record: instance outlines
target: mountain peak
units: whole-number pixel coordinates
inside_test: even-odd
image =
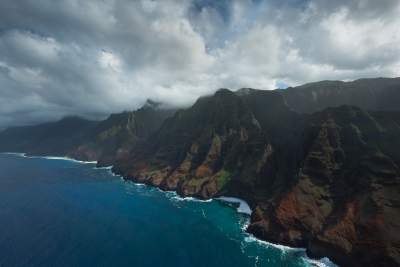
[[[226,88],[222,88],[218,89],[215,93],[215,95],[231,94],[232,94],[232,91]]]
[[[255,89],[249,88],[242,88],[238,90],[235,93],[240,96],[248,95],[251,94],[254,90],[255,92]]]
[[[151,99],[147,99],[145,103],[142,107],[143,108],[147,108],[156,109],[161,108],[159,107],[163,104],[160,102],[158,102]]]

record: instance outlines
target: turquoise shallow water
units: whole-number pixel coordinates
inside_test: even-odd
[[[257,241],[243,231],[249,219],[247,215],[239,214],[232,205],[215,200],[206,202],[183,200],[171,192],[162,192],[158,189],[132,183],[113,175],[106,169],[96,169],[94,164],[83,164],[72,161],[40,158],[29,158],[0,153],[0,266],[175,266],[219,266],[300,266],[325,265],[321,262],[312,262],[305,257],[304,251],[285,248]]]

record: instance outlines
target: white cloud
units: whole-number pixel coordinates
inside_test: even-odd
[[[73,0],[35,2],[26,0],[5,0],[0,3],[0,99],[0,126],[47,120],[70,114],[81,114],[91,117],[100,117],[112,112],[136,108],[148,98],[179,105],[186,105],[193,102],[198,96],[210,93],[220,87],[236,88],[247,87],[274,89],[280,83],[295,85],[306,82],[325,79],[354,79],[362,77],[400,76],[400,6],[397,0],[370,1],[364,0],[339,1],[313,0],[293,4],[293,1],[266,0],[262,1],[241,0],[217,2],[197,0],[187,1],[168,0],[162,1],[88,0],[83,3]]]
[[[375,18],[365,21],[359,22],[351,17],[351,11],[346,8],[342,8],[338,12],[334,13],[321,21],[321,29],[326,32],[326,44],[329,45],[324,47],[326,55],[325,60],[328,62],[332,62],[338,66],[344,68],[348,67],[363,68],[368,67],[382,63],[389,64],[400,61],[400,26],[400,16],[390,21],[386,21],[385,18]]]
[[[113,53],[102,50],[103,51],[99,52],[98,59],[100,66],[107,69],[108,68],[116,72],[121,72],[121,60],[115,55]]]

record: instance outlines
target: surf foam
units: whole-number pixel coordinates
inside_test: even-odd
[[[27,155],[26,153],[8,152],[4,152],[0,154],[2,154],[13,155],[28,158],[39,158],[53,160],[62,160],[69,161],[77,163],[86,164],[97,164],[97,161],[86,161],[78,160],[68,157],[49,156],[43,156]]]
[[[253,214],[252,213],[252,211],[250,207],[247,202],[241,199],[233,197],[226,197],[222,196],[215,199],[230,203],[239,204],[239,205],[237,209],[238,212],[241,213],[249,215]]]

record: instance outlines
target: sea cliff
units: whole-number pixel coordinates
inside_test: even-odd
[[[186,109],[176,110],[166,110],[152,103],[137,111],[111,115],[108,119],[100,122],[91,122],[75,118],[38,126],[9,129],[0,134],[0,150],[67,156],[82,160],[97,160],[99,166],[113,166],[114,172],[134,181],[177,192],[180,196],[206,199],[224,196],[241,198],[248,202],[253,211],[248,231],[261,239],[291,246],[306,248],[311,257],[327,257],[342,266],[399,266],[400,259],[400,107],[392,103],[400,100],[400,79],[368,79],[349,83],[337,82],[319,82],[285,90],[265,91],[246,88],[235,92],[225,89],[218,90],[215,94],[198,99],[194,105]]]

